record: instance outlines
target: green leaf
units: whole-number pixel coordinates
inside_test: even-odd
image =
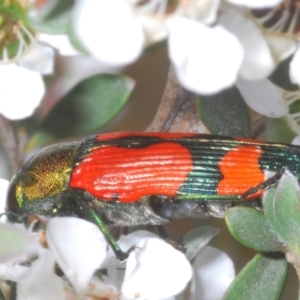
[[[288,173],[283,176],[278,185],[277,189],[273,188],[267,192],[263,200],[265,216],[267,221],[272,229],[280,238],[296,255],[300,256],[300,201],[299,186],[296,178],[292,174]]]
[[[223,298],[223,300],[239,300],[243,299],[252,300],[275,300],[279,298],[286,278],[288,265],[283,255],[269,255],[257,254],[243,269],[238,275],[228,289]]]
[[[236,87],[234,87],[210,96],[204,96],[202,95],[198,97],[197,102],[198,111],[201,120],[212,134],[223,135],[246,137],[250,137],[250,117],[248,108],[243,99],[242,95]]]
[[[282,88],[285,90],[291,91],[295,91],[299,89],[299,87],[297,84],[293,84],[290,79],[289,73],[290,63],[293,57],[294,56],[291,56],[279,64],[276,69],[271,75],[269,78],[273,83]]]
[[[30,148],[37,146],[44,142],[48,142],[52,140],[87,134],[98,129],[107,123],[120,111],[127,101],[134,86],[133,80],[123,76],[100,74],[86,79],[69,92],[54,108],[48,115],[40,125],[29,142]]]
[[[42,9],[41,12],[34,14],[29,14],[27,20],[31,27],[37,31],[46,33],[51,34],[64,34],[68,33],[73,5],[75,1],[73,0],[68,0],[60,1],[54,0],[56,1],[47,1],[51,4],[45,6],[45,9]]]
[[[290,143],[297,134],[293,131],[288,123],[287,119],[284,116],[283,118],[279,118],[277,119],[273,118],[269,118],[267,122],[267,127],[266,132],[268,142],[269,141],[283,143]]]
[[[280,251],[283,245],[278,239],[277,235],[273,233],[262,212],[256,209],[248,207],[233,207],[225,211],[225,220],[229,230],[236,240],[237,240],[242,244],[257,251],[267,252]]]
[[[10,289],[10,295],[9,300],[17,300],[17,283],[15,282],[11,282],[9,283]]]
[[[210,241],[219,231],[219,230],[211,226],[203,226],[201,227],[195,228],[195,229],[186,234],[183,238],[183,243],[186,248],[185,257],[186,255],[187,259],[191,261]]]
[[[36,254],[36,250],[35,243],[32,237],[27,234],[23,231],[17,228],[4,224],[0,224],[0,262],[4,262],[13,258],[20,259],[25,259],[32,255]]]

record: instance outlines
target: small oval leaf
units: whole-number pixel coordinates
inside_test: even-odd
[[[232,235],[242,244],[257,251],[268,252],[280,251],[283,245],[279,240],[276,234],[273,233],[271,228],[267,222],[262,212],[256,209],[248,207],[235,207],[228,209],[225,213],[225,220],[228,228]]]
[[[182,240],[184,245],[186,248],[185,255],[190,262],[201,250],[202,250],[219,231],[219,230],[211,226],[203,226],[194,229],[185,235]]]
[[[268,119],[266,124],[267,126],[266,130],[267,140],[269,141],[283,143],[289,143],[295,138],[297,134],[293,131],[288,123],[287,119],[284,117],[282,118],[270,118]]]
[[[87,134],[100,128],[112,119],[121,109],[127,101],[134,86],[134,81],[126,77],[122,76],[104,74],[100,74],[89,78],[81,82],[66,95],[61,100],[41,123],[29,142],[31,148],[41,144],[40,140],[42,136],[47,142],[52,140]]]
[[[288,264],[284,256],[275,253],[272,255],[257,254],[242,270],[235,279],[228,289],[223,298],[223,300],[238,300],[242,299],[253,300],[275,300],[279,298],[286,278],[287,272]]]
[[[51,1],[47,1],[43,8],[38,11],[34,14],[29,14],[27,20],[31,27],[37,31],[50,34],[67,34],[70,26],[70,22],[72,10],[74,4],[74,0],[62,1],[53,0]]]
[[[248,108],[243,99],[242,95],[236,87],[234,87],[210,96],[204,96],[202,95],[198,97],[197,102],[198,112],[202,121],[212,134],[223,135],[246,137],[250,137],[250,117]]]
[[[296,178],[291,173],[287,172],[280,181],[277,188],[272,188],[266,194],[263,199],[264,209],[266,219],[273,231],[279,236],[282,241],[286,243],[291,250],[297,255],[300,255],[300,199],[299,186]]]

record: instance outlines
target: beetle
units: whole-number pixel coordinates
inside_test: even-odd
[[[19,172],[12,178],[7,196],[6,212],[10,220],[21,222],[30,214],[36,214],[40,219],[56,216],[72,216],[86,219],[98,225],[120,261],[128,256],[128,252],[123,252],[108,230],[108,226],[131,226],[145,224],[158,225],[183,217],[199,217],[204,215],[222,217],[227,208],[240,202],[247,205],[248,201],[261,197],[265,189],[278,181],[284,169],[289,169],[299,180],[300,174],[300,146],[293,145],[263,142],[247,139],[189,133],[152,133],[123,132],[117,133],[101,134],[86,138],[82,141],[63,143],[46,147],[30,158]],[[276,174],[268,179],[265,171],[272,171]]]

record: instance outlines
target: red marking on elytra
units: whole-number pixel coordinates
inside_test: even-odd
[[[264,174],[259,165],[259,159],[264,151],[258,147],[254,146],[239,146],[227,152],[219,163],[219,167],[221,172],[224,177],[218,184],[217,191],[219,195],[239,195],[244,193],[253,187],[261,183],[265,180]],[[262,195],[263,191],[259,191],[258,193],[252,195],[247,198],[248,199],[254,198]]]
[[[124,138],[132,136],[152,137],[155,138],[155,137],[165,139],[171,138],[172,139],[182,138],[193,137],[197,135],[198,134],[192,133],[179,133],[159,132],[114,132],[112,133],[100,134],[95,137],[99,141],[111,140],[120,138]]]
[[[111,201],[116,199],[121,202],[134,202],[138,200],[143,196],[159,194],[170,196],[175,196],[181,184],[185,181],[188,174],[193,168],[191,155],[188,149],[178,143],[172,142],[164,142],[141,148],[126,148],[114,146],[101,146],[93,149],[73,171],[71,176],[70,187],[83,189],[99,199]]]

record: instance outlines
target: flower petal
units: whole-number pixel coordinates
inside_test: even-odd
[[[55,259],[77,292],[86,288],[95,270],[99,268],[105,257],[107,244],[103,235],[100,231],[97,226],[84,220],[70,217],[65,217],[61,218],[55,217],[49,221],[46,233],[46,237],[49,247],[55,258]]]
[[[64,34],[56,35],[47,34],[43,33],[38,36],[39,41],[42,41],[50,45],[58,50],[61,55],[69,56],[70,55],[77,55],[81,53],[73,47],[69,40],[68,36]]]
[[[293,84],[294,83],[300,85],[300,51],[300,47],[295,53],[290,63],[290,70],[289,72],[290,78]]]
[[[268,44],[257,25],[250,19],[245,17],[238,9],[232,9],[227,10],[220,18],[220,23],[228,30],[237,37],[239,41],[242,45],[244,50],[244,59],[240,71],[241,76],[249,80],[257,80],[265,78],[275,69],[275,63],[271,54]]]
[[[140,14],[137,16],[143,27],[145,36],[145,46],[161,41],[167,37],[167,29],[165,23],[165,19],[162,17],[157,16],[152,14]]]
[[[138,230],[126,235],[121,235],[120,239],[118,241],[119,246],[126,251],[132,247],[137,245],[145,239],[148,238],[157,238],[159,237],[155,234],[149,231],[143,230]]]
[[[23,260],[29,259],[37,255],[37,247],[36,242],[33,237],[23,230],[22,226],[14,226],[7,224],[1,223],[0,226],[0,260],[1,262],[14,260],[18,259]]]
[[[143,50],[144,40],[144,36],[142,27],[139,21],[134,15],[129,5],[125,0],[79,0],[75,6],[73,16],[74,26],[74,30],[78,38],[91,54],[98,58],[103,63],[115,65],[123,65],[128,64],[136,60]]]
[[[229,2],[236,5],[241,5],[245,6],[249,8],[264,8],[271,7],[275,6],[283,1],[284,0],[226,0]]]
[[[191,277],[191,267],[184,255],[162,240],[155,238],[146,238],[137,245],[137,249],[131,253],[127,261],[127,265],[124,282],[121,289],[121,293],[124,299],[133,299],[137,298],[141,299],[160,299],[170,297],[173,295],[177,294],[185,288]]]
[[[220,0],[190,0],[192,1],[188,1],[183,4],[183,12],[188,18],[200,21],[205,24],[209,25],[213,24],[216,20],[220,2]]]
[[[106,258],[102,265],[107,271],[107,277],[103,277],[103,281],[108,284],[112,284],[120,290],[125,276],[126,261],[122,262],[116,259],[115,255],[110,247],[106,257]],[[156,235],[148,231],[142,230],[138,230],[126,235],[122,235],[118,241],[119,245],[123,251],[126,251],[132,247],[137,245],[146,238],[158,238]]]
[[[53,73],[54,65],[54,52],[53,48],[39,43],[35,43],[29,50],[30,51],[26,52],[18,62],[18,65],[27,69],[37,72],[41,74],[48,75]]]
[[[28,271],[28,267],[26,266],[21,265],[15,262],[10,263],[0,264],[0,278],[3,280],[10,280],[16,282],[17,282],[23,278],[27,276],[26,275]]]
[[[283,35],[279,35],[275,33],[271,33],[267,32],[264,36],[271,50],[272,54],[274,58],[277,62],[284,60],[293,54],[296,50],[298,41],[293,38],[289,36]]]
[[[235,276],[234,264],[227,254],[213,247],[207,246],[204,250],[197,255],[193,264],[194,271],[194,275],[192,279],[191,292],[191,296],[190,300],[198,300],[201,294],[201,300],[217,300],[222,299],[223,295],[234,278]]]
[[[296,136],[292,141],[291,144],[296,145],[300,145],[300,135]]]
[[[272,83],[266,79],[258,81],[247,81],[241,78],[239,78],[237,82],[237,86],[243,97],[248,106],[255,111],[268,117],[273,118],[278,118],[284,116],[288,113],[288,109],[283,99],[283,94],[282,90]]]
[[[170,31],[169,46],[169,52],[171,60],[173,63],[180,83],[187,89],[200,94],[212,94],[230,86],[235,82],[239,68],[242,62],[243,55],[243,51],[237,39],[230,33],[223,28],[219,26],[213,28],[207,27],[195,21],[182,18],[174,18],[168,21],[168,26]]]
[[[45,86],[41,74],[18,66],[14,64],[7,64],[3,65],[0,65],[0,80],[1,84],[0,89],[0,113],[6,117],[13,120],[22,119],[28,117],[33,113],[35,109],[40,103],[45,92]]]
[[[25,277],[21,279],[18,283],[17,288],[17,300],[29,299],[32,300],[51,300],[55,299],[60,300],[66,299],[64,297],[64,287],[62,279],[57,276],[54,272],[54,266],[55,262],[53,257],[49,250],[44,249],[39,258],[32,262],[30,267],[29,267]]]

